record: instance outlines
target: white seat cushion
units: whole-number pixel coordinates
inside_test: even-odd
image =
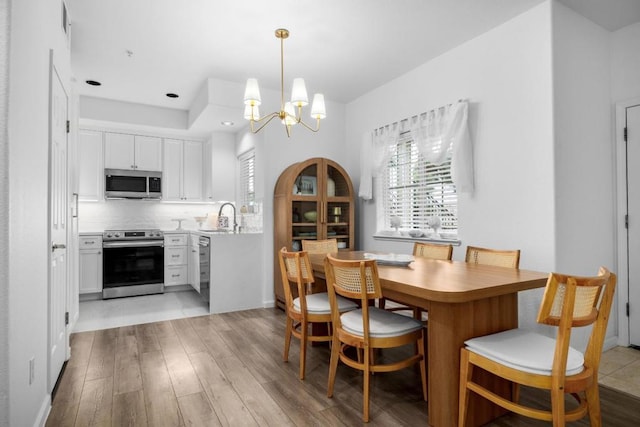
[[[553,362],[556,341],[552,338],[522,329],[514,329],[465,341],[466,347],[471,351],[494,361],[515,369],[525,372],[542,375],[550,376]],[[567,376],[579,373],[583,370],[584,358],[581,352],[569,347],[566,372]]]
[[[418,320],[374,307],[369,307],[369,325],[371,337],[380,338],[398,336],[403,335],[421,329],[424,325]],[[350,311],[341,315],[342,328],[346,331],[357,336],[364,336],[363,328],[362,309]]]
[[[325,291],[324,293],[315,293],[306,295],[307,312],[315,314],[330,314],[331,310],[328,295]],[[340,312],[356,309],[358,307],[357,304],[350,300],[337,296],[338,307]],[[293,300],[293,305],[296,311],[300,312],[300,300],[299,297]]]

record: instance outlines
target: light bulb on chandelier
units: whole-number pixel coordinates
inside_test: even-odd
[[[284,98],[284,66],[283,53],[284,39],[288,38],[290,32],[285,29],[277,29],[275,32],[276,37],[280,39],[281,47],[280,63],[281,67],[281,102],[280,111],[271,113],[261,118],[259,111],[261,100],[257,79],[251,77],[247,80],[244,97],[244,118],[250,121],[251,133],[257,133],[276,117],[285,125],[286,133],[289,138],[292,126],[296,124],[301,124],[308,129],[314,132],[318,131],[320,127],[320,120],[326,118],[326,110],[325,106],[324,95],[319,93],[314,94],[311,110],[311,118],[316,120],[316,127],[313,128],[305,123],[302,119],[302,108],[308,104],[308,96],[303,78],[294,78],[291,94],[291,101],[285,103]],[[254,128],[255,123],[261,124],[258,128]]]

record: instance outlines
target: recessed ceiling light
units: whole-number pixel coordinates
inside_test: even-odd
[[[172,93],[167,93],[166,96],[170,98],[178,98],[179,96],[178,94]]]
[[[93,80],[86,80],[86,84],[88,84],[94,86],[101,86],[101,83],[97,81]]]
[[[234,122],[230,121],[223,121],[220,123],[224,126],[233,126],[234,124]]]

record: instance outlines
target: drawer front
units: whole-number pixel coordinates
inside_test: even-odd
[[[94,249],[101,248],[102,246],[102,236],[89,236],[87,237],[80,237],[79,240],[79,250]]]
[[[165,255],[165,265],[170,266],[180,265],[187,264],[187,246],[181,247],[165,247],[164,253]]]
[[[164,241],[165,246],[183,246],[187,245],[188,238],[188,234],[178,234],[172,235],[174,234],[170,235],[166,235],[165,234]]]
[[[169,266],[165,267],[165,277],[164,282],[166,287],[167,286],[184,285],[188,283],[187,279],[188,271],[186,264],[181,266]]]

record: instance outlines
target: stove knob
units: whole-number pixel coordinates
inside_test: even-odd
[[[113,237],[112,236],[112,234],[111,233],[107,233],[106,237],[109,238]]]
[[[116,232],[114,236],[114,237],[118,238],[121,237],[121,233],[117,232]]]

